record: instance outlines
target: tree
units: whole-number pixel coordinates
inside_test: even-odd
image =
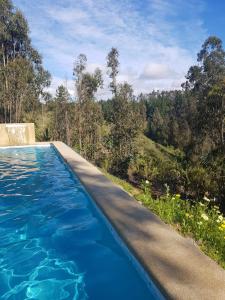
[[[197,140],[207,141],[212,145],[208,149],[214,149],[224,143],[224,98],[223,93],[224,89],[225,67],[225,52],[222,46],[222,42],[218,37],[211,36],[204,42],[200,51],[197,56],[199,64],[198,66],[192,66],[189,70],[187,76],[187,81],[184,86],[188,90],[191,92],[196,102],[197,111],[195,131],[193,132]]]
[[[20,11],[14,8],[10,0],[0,0],[0,122],[20,122],[26,119],[26,113],[31,112],[34,119],[34,112],[39,104],[40,97],[45,97],[45,88],[49,86],[50,82],[50,74],[43,69],[41,58],[37,51],[33,48],[28,34],[29,32],[28,24]]]
[[[150,125],[148,129],[150,132],[151,137],[153,137],[153,139],[165,145],[169,144],[168,143],[169,134],[168,117],[162,117],[162,116],[158,108],[156,108],[153,113],[151,121],[149,125]]]
[[[225,76],[224,79],[219,81],[214,85],[212,87],[208,94],[208,106],[212,109],[210,109],[212,116],[213,119],[211,123],[215,123],[213,127],[216,129],[215,138],[215,139],[219,145],[223,147],[224,143],[225,127]]]
[[[183,86],[196,92],[202,92],[206,91],[216,83],[222,78],[224,77],[225,73],[225,53],[222,47],[222,41],[218,38],[214,36],[211,36],[203,43],[202,48],[197,55],[197,60],[199,63],[199,65],[191,66],[186,76],[187,80]]]
[[[135,139],[140,131],[144,125],[143,119],[143,115],[145,111],[142,106],[138,106],[134,99],[132,87],[126,82],[122,84],[117,84],[116,79],[119,72],[118,68],[119,66],[119,59],[118,61],[119,54],[117,48],[112,48],[107,57],[107,61],[108,73],[111,80],[110,86],[113,96],[111,103],[108,107],[111,111],[112,117],[107,117],[111,124],[110,134],[110,138],[111,142],[109,143],[111,147],[110,151],[112,158],[112,169],[113,171],[122,175],[126,175],[129,163],[135,151]]]
[[[77,96],[77,100],[75,104],[75,118],[77,125],[77,129],[75,135],[75,140],[79,139],[78,140],[78,144],[79,150],[87,159],[94,160],[97,154],[97,150],[98,150],[101,144],[101,130],[100,130],[103,119],[100,105],[95,102],[95,94],[99,88],[103,86],[102,74],[99,68],[96,69],[93,74],[86,72],[86,67],[87,59],[85,55],[81,54],[78,59],[75,63],[73,72],[75,81],[75,85]]]
[[[116,48],[112,48],[110,52],[108,53],[107,60],[107,66],[109,70],[108,71],[109,76],[112,80],[109,85],[113,94],[115,95],[117,90],[117,87],[116,78],[118,74],[119,60],[118,61],[119,54],[117,49]]]
[[[53,136],[54,140],[59,140],[64,142],[70,146],[72,145],[72,133],[70,113],[69,108],[70,96],[68,90],[62,85],[60,86],[59,86],[56,92],[55,103],[55,109],[53,121],[53,125],[54,127],[53,132]]]
[[[126,174],[130,160],[132,159],[135,152],[135,140],[142,128],[142,117],[139,109],[135,104],[132,87],[128,83],[125,83],[117,85],[117,93],[113,100],[113,109],[112,122],[111,135],[112,145],[113,167],[114,172],[119,172],[122,176],[126,175]]]

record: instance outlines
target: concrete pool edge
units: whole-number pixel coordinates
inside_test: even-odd
[[[225,299],[225,271],[221,268],[213,261],[202,253],[193,243],[190,239],[183,238],[171,228],[163,223],[158,217],[142,206],[124,191],[109,180],[95,167],[80,156],[69,147],[61,142],[54,142],[52,143],[81,181],[98,206],[104,213],[131,251],[160,288],[168,298],[175,299]]]

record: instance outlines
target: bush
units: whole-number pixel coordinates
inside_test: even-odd
[[[166,184],[170,187],[170,190],[174,193],[183,189],[183,187],[185,184],[185,175],[184,171],[179,164],[174,162],[168,161],[164,161],[158,165],[158,173],[155,179],[162,187]]]
[[[148,180],[153,181],[156,176],[158,173],[158,169],[156,166],[156,159],[151,156],[143,155],[138,155],[132,160],[131,161],[128,168],[128,177],[130,181],[135,182],[140,182],[143,180]]]
[[[131,184],[114,176],[110,175],[106,173],[107,177],[108,177],[117,184],[118,184],[135,197],[138,201],[155,213],[165,222],[172,225],[180,232],[185,235],[192,237],[198,244],[204,252],[219,263],[225,269],[225,218],[221,213],[218,206],[215,206],[213,201],[205,197],[200,201],[182,200],[180,194],[171,195],[168,184],[166,187],[166,193],[154,200],[151,194],[151,182],[143,179],[140,185],[141,189],[134,188]]]
[[[180,190],[180,187],[184,185],[185,181],[185,174],[180,164],[169,160],[161,160],[155,157],[144,155],[139,155],[133,160],[131,162],[128,169],[128,177],[130,181],[136,183],[144,181],[142,180],[147,180],[151,182],[153,189],[158,189],[161,193],[164,191],[164,187],[165,183],[169,185],[170,189],[174,192]]]
[[[188,200],[182,200],[179,194],[173,195],[168,194],[160,197],[154,200],[145,188],[143,193],[136,196],[137,200],[141,201],[143,204],[154,212],[163,220],[167,223],[175,225],[178,230],[185,235],[191,236],[197,242],[204,252],[220,263],[225,269],[225,218],[220,212],[218,207],[210,205],[209,199],[205,197],[205,199],[200,202],[193,203]]]
[[[204,168],[200,166],[192,166],[187,169],[187,171],[186,190],[188,194],[193,195],[191,196],[198,198],[196,199],[203,197],[206,192],[212,191],[212,181],[210,176],[207,170]]]

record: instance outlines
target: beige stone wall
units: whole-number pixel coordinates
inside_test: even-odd
[[[0,146],[25,145],[32,144],[36,143],[35,142],[35,136],[34,123],[13,123],[11,124],[0,124]]]

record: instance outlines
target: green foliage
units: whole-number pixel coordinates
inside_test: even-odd
[[[141,130],[142,124],[142,120],[141,111],[138,105],[135,105],[132,87],[127,83],[117,84],[116,77],[118,75],[119,59],[118,61],[119,54],[116,48],[112,48],[107,57],[108,74],[111,79],[110,87],[113,94],[112,101],[107,104],[109,105],[102,107],[110,109],[111,116],[109,118],[104,109],[104,113],[110,123],[110,143],[108,143],[111,162],[110,167],[110,171],[123,177],[126,177],[129,164],[135,154],[135,139]]]
[[[201,50],[198,54],[198,59],[199,65],[190,68],[187,75],[186,89],[188,89],[196,99],[196,105],[197,109],[196,116],[196,122],[195,126],[198,130],[194,132],[195,138],[201,137],[204,141],[205,137],[212,140],[210,151],[223,144],[223,137],[224,131],[223,127],[224,119],[224,100],[223,93],[224,89],[223,85],[225,76],[225,53],[222,47],[222,42],[219,38],[211,36],[207,39],[202,46]]]
[[[153,157],[163,161],[166,160],[175,160],[175,161],[184,159],[184,154],[182,151],[171,146],[170,147],[166,147],[160,144],[155,142],[152,140],[148,138],[143,134],[139,134],[136,139],[136,146],[138,149],[138,153]]]
[[[98,89],[102,87],[103,84],[101,71],[97,68],[93,74],[86,72],[86,65],[87,59],[84,54],[80,54],[76,62],[75,62],[73,74],[74,74],[76,92],[77,96],[74,112],[75,113],[74,120],[76,127],[73,132],[73,136],[74,140],[73,144],[83,156],[92,161],[97,161],[102,150],[102,146],[101,127],[103,123],[103,120],[101,108],[99,104],[95,102],[94,96]]]
[[[51,123],[52,119],[51,113],[47,113],[43,115],[41,114],[37,115],[35,120],[36,132],[35,130],[36,140],[41,142],[44,141],[48,141],[50,140],[52,135],[51,136],[50,128],[53,127],[52,122]]]
[[[147,95],[142,95],[142,99],[144,99],[147,107],[148,125],[147,135],[154,140],[165,145],[172,145],[185,151],[188,159],[196,160],[203,155],[207,155],[212,151],[224,144],[224,127],[225,111],[224,96],[225,90],[224,86],[225,70],[225,53],[223,49],[221,40],[215,37],[209,37],[204,43],[201,50],[198,54],[198,65],[190,67],[186,77],[187,81],[183,84],[184,90],[171,92],[153,92]]]
[[[141,185],[141,190],[138,190],[123,180],[119,179],[112,175],[106,174],[112,181],[119,185],[133,196],[146,207],[155,213],[165,222],[174,226],[174,228],[184,235],[193,238],[202,250],[208,255],[215,260],[225,269],[225,218],[221,213],[218,206],[211,204],[209,199],[206,197],[200,201],[194,203],[189,200],[182,200],[180,194],[171,195],[167,186],[166,189],[167,193],[155,199],[151,195],[151,183],[148,181],[142,181]]]
[[[187,170],[187,194],[188,194],[198,199],[204,196],[205,193],[210,191],[212,187],[212,182],[210,175],[207,170],[201,166],[190,166]]]
[[[131,86],[126,83],[117,86],[117,93],[113,100],[113,108],[112,123],[111,134],[112,146],[113,164],[114,172],[118,173],[119,171],[122,175],[122,170],[126,173],[129,163],[133,156],[135,152],[135,145],[134,141],[136,137],[140,131],[140,122],[139,124],[140,112],[136,108],[133,101],[133,92]]]
[[[130,180],[134,182],[137,182],[141,180],[145,180],[145,179],[149,180],[156,194],[162,194],[164,191],[165,182],[169,186],[172,191],[175,192],[179,190],[184,189],[185,181],[185,174],[183,170],[178,163],[168,160],[161,161],[150,157],[143,156],[139,156],[130,164],[128,172]]]
[[[28,24],[20,11],[14,8],[10,0],[1,0],[0,3],[0,122],[22,122],[26,117],[26,113],[32,114],[32,119],[34,120],[36,111],[40,103],[40,99],[46,97],[45,87],[49,86],[50,82],[50,74],[43,69],[41,58],[37,51],[32,46],[30,41]]]
[[[100,170],[112,181],[116,184],[120,186],[131,195],[136,195],[140,194],[140,190],[136,188],[131,184],[130,183],[111,174],[110,174],[103,169]]]
[[[131,85],[125,82],[118,84],[117,77],[119,70],[119,51],[113,47],[108,54],[106,63],[110,80],[109,87],[113,96],[106,101],[96,101],[96,94],[103,85],[102,72],[97,68],[93,73],[87,72],[87,57],[81,53],[75,62],[73,70],[75,98],[71,97],[66,87],[60,84],[54,97],[45,91],[50,84],[50,74],[43,69],[41,56],[32,46],[27,22],[21,12],[14,7],[10,0],[0,0],[0,122],[34,122],[36,126],[36,136],[39,141],[61,140],[74,148],[86,158],[106,170],[123,178],[129,179],[137,188],[114,177],[111,177],[131,193],[135,193],[144,204],[158,214],[167,222],[176,225],[182,233],[192,235],[201,245],[204,250],[224,265],[224,220],[219,220],[218,212],[210,205],[205,205],[198,201],[206,195],[219,203],[221,208],[225,211],[225,153],[224,149],[225,113],[225,53],[222,46],[222,41],[216,37],[208,37],[197,56],[198,64],[190,67],[181,91],[155,91],[135,97]],[[181,200],[180,196],[169,196],[179,192],[185,200]],[[139,188],[145,191],[140,193]]]
[[[185,183],[185,172],[182,167],[181,162],[183,159],[183,152],[176,150],[163,146],[154,142],[143,135],[139,135],[136,141],[138,151],[135,156],[130,162],[128,170],[128,176],[129,180],[137,185],[143,180],[147,180],[151,183],[152,189],[152,193],[156,196],[163,193],[165,189],[164,186],[166,182],[169,185],[171,190],[175,192],[181,190]]]
[[[119,59],[118,61],[119,54],[118,50],[116,48],[112,48],[110,52],[108,54],[107,58],[107,62],[108,72],[109,76],[112,80],[109,85],[113,94],[115,95],[117,91],[116,75],[117,76],[119,72],[118,70],[119,66]]]
[[[207,254],[217,261],[225,268],[225,219],[216,206],[210,206],[208,201],[203,200],[194,204],[193,204],[188,200],[182,200],[179,194],[173,195],[164,195],[157,199],[153,199],[150,194],[143,193],[137,196],[137,199],[154,212],[163,220],[167,223],[174,225],[182,234],[192,237]]]
[[[70,146],[72,145],[72,130],[70,125],[72,122],[72,116],[69,104],[70,104],[71,98],[67,89],[62,85],[60,86],[59,86],[56,92],[56,95],[54,99],[54,110],[52,126],[51,131],[52,129],[52,136],[54,140],[59,140],[64,142]]]
[[[222,41],[216,37],[209,37],[203,44],[201,49],[197,56],[198,65],[191,66],[186,76],[187,80],[183,85],[183,91],[157,92],[153,92],[149,94],[140,96],[140,99],[145,102],[147,110],[148,127],[147,125],[146,135],[158,143],[168,146],[172,146],[183,151],[185,155],[180,159],[176,159],[179,164],[168,162],[158,164],[157,183],[160,184],[164,181],[169,184],[173,191],[180,191],[187,196],[194,197],[198,197],[203,196],[206,192],[220,201],[221,207],[225,207],[225,201],[224,192],[221,186],[224,186],[223,177],[223,172],[224,164],[212,163],[218,157],[223,160],[225,156],[224,146],[225,116],[225,52],[222,46]],[[145,159],[147,165],[149,159]]]

